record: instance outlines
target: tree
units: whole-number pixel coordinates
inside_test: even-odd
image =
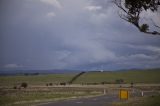
[[[153,26],[158,29],[156,30],[151,31],[150,29],[150,25],[146,23],[140,23],[140,19],[141,19],[140,15],[143,11],[147,11],[150,10],[152,12],[158,12],[158,9],[160,5],[160,0],[113,0],[113,3],[123,12],[119,13],[120,18],[121,18],[126,21],[132,24],[136,27],[137,27],[139,31],[145,33],[155,35],[160,35],[160,32],[158,30],[160,29],[160,25],[157,25],[157,23],[154,23],[152,19],[152,22]],[[159,20],[160,22],[160,17]]]
[[[129,83],[131,84],[131,88],[133,88],[134,83],[133,82]]]

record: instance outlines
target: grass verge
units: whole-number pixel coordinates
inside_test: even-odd
[[[117,102],[112,104],[112,106],[160,106],[160,95],[155,96],[143,97],[133,98],[127,101],[123,101]]]
[[[94,95],[98,95],[101,93],[97,92],[89,92],[91,93],[83,92],[62,92],[46,91],[16,91],[12,92],[7,92],[2,95],[1,93],[0,98],[0,105],[5,106],[31,106],[35,104],[40,103],[54,101],[74,98],[84,97]]]

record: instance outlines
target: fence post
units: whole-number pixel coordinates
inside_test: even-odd
[[[103,90],[104,96],[106,93],[106,89]]]
[[[141,92],[141,96],[143,97],[144,96],[144,92],[142,90]]]

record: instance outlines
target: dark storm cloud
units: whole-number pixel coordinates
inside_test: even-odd
[[[116,8],[109,2],[105,1],[93,0],[22,0],[16,0],[12,1],[8,0],[1,0],[0,20],[1,24],[0,27],[1,38],[0,47],[0,51],[2,51],[0,55],[0,68],[3,69],[77,69],[77,70],[81,69],[85,70],[86,69],[91,70],[103,68],[113,70],[111,69],[132,68],[149,68],[158,67],[160,64],[159,59],[160,49],[160,45],[159,43],[160,37],[146,35],[140,32],[133,26],[129,24],[122,20],[118,17]]]

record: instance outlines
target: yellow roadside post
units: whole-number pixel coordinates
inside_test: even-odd
[[[128,90],[124,89],[120,89],[119,96],[120,99],[123,100],[128,100],[129,96]]]

